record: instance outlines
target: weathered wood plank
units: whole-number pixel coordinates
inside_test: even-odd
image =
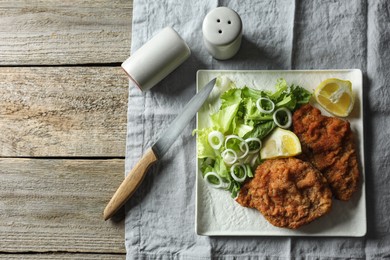
[[[116,260],[121,259],[125,260],[126,256],[125,254],[88,254],[66,253],[47,253],[31,254],[27,253],[25,254],[0,254],[0,259],[12,260],[13,259],[48,259],[67,259],[69,260],[74,259],[81,260],[79,259],[88,260]]]
[[[15,0],[0,0],[0,65],[34,65],[108,63],[124,61],[130,53],[132,10],[133,0],[76,0],[72,1],[54,0],[37,1]]]
[[[0,67],[0,157],[14,157],[71,156],[109,156],[120,157],[124,156],[126,135],[128,80],[120,67],[106,67]]]
[[[104,221],[102,217],[103,209],[122,180],[124,175],[124,160],[108,160],[26,159],[2,158],[0,162],[0,252],[73,252],[78,253],[82,252],[95,253],[125,253],[124,240],[124,225],[123,221],[116,223],[112,221]]]

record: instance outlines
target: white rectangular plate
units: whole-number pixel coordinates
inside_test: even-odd
[[[228,191],[212,188],[206,185],[197,164],[196,189],[196,204],[195,229],[197,234],[211,236],[229,235],[234,236],[347,236],[354,237],[366,235],[366,212],[363,133],[363,98],[362,73],[359,69],[352,70],[325,70],[287,71],[283,70],[277,71],[234,71],[200,70],[197,74],[197,91],[214,77],[221,76],[226,76],[236,83],[237,87],[247,86],[252,88],[274,90],[274,86],[278,78],[285,78],[288,84],[295,84],[312,91],[322,81],[328,78],[338,78],[352,81],[355,103],[351,115],[347,118],[356,137],[361,176],[360,186],[357,192],[350,201],[346,202],[335,200],[330,213],[296,230],[276,227],[267,222],[260,212],[255,209],[242,207],[233,199]],[[209,104],[219,96],[218,90],[214,88],[208,100],[197,114],[197,129],[207,127],[209,114]],[[320,108],[324,115],[330,115],[314,103],[313,105]]]

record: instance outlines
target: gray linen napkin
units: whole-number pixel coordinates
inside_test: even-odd
[[[291,0],[221,1],[134,0],[132,35],[132,51],[136,50],[156,33],[166,26],[171,26],[181,35],[191,48],[193,54],[186,62],[150,91],[142,93],[130,84],[129,93],[126,172],[131,169],[146,149],[150,147],[164,128],[170,123],[185,104],[195,93],[195,78],[197,69],[327,69],[360,68],[364,74],[366,183],[367,195],[367,236],[361,238],[261,237],[211,237],[197,236],[194,229],[195,213],[195,138],[190,134],[195,127],[195,119],[190,123],[163,159],[151,169],[144,181],[126,206],[126,239],[127,259],[207,259],[211,258],[232,259],[288,259],[293,258],[316,259],[354,258],[377,258],[390,257],[390,122],[389,118],[390,110],[390,47],[390,2],[385,0],[369,0],[365,1],[309,0],[296,1]],[[243,22],[243,41],[239,53],[230,61],[215,61],[203,47],[201,27],[204,16],[216,6],[227,6],[237,11]]]

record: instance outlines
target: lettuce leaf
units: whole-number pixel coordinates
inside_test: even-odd
[[[238,110],[239,104],[233,104],[231,105],[226,107],[211,115],[210,117],[213,124],[213,128],[225,134],[227,133],[231,126],[231,124],[236,115]]]
[[[202,159],[203,158],[209,158],[214,159],[216,158],[216,154],[215,150],[211,147],[208,141],[208,136],[212,130],[212,128],[205,128],[203,129],[194,131],[194,133],[197,133],[197,148],[198,158]]]
[[[235,89],[231,89],[222,94],[220,98],[222,102],[221,105],[220,109],[223,109],[229,106],[234,105],[240,104],[242,99],[241,94],[242,90],[237,88],[233,88]]]
[[[275,105],[275,109],[282,107],[286,107],[292,112],[303,104],[308,103],[313,94],[300,86],[288,85],[285,79],[281,78],[277,80],[274,91],[269,91],[253,89],[246,86],[242,88],[237,88],[234,82],[229,79],[218,78],[216,84],[219,88],[224,90],[220,95],[215,106],[217,112],[210,114],[210,127],[193,131],[197,133],[197,142],[198,158],[200,162],[200,168],[203,175],[211,171],[217,173],[225,182],[230,184],[227,189],[231,192],[232,197],[236,197],[240,189],[242,184],[234,180],[230,174],[230,165],[225,164],[220,152],[228,148],[223,146],[220,150],[215,150],[208,144],[208,136],[211,131],[215,130],[219,131],[224,135],[237,135],[244,139],[254,137],[263,140],[276,126],[273,120],[273,115],[260,112],[255,104],[260,97],[265,97],[273,101]],[[257,160],[252,168],[246,161],[245,164],[248,178],[253,177],[253,172],[261,160]],[[240,143],[232,143],[227,146],[238,151]]]
[[[276,85],[275,84],[276,91],[268,96],[273,101],[277,103],[277,102],[282,101],[280,100],[284,98],[283,94],[284,95],[288,89],[288,86],[286,80],[282,78],[280,78],[279,80],[278,78]]]
[[[290,88],[291,93],[294,95],[297,101],[297,104],[300,105],[305,104],[309,102],[312,96],[312,93],[311,93],[307,90],[299,86],[292,85]]]

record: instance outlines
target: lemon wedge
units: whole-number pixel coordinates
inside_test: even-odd
[[[296,156],[302,152],[301,148],[301,144],[297,136],[291,131],[280,128],[276,128],[263,142],[263,146],[260,152],[261,159],[267,159]]]
[[[332,114],[337,116],[344,117],[348,116],[352,110],[354,104],[354,100],[352,92],[352,83],[347,80],[343,80],[335,78],[330,78],[321,82],[315,90],[314,95],[318,103],[326,110]]]

